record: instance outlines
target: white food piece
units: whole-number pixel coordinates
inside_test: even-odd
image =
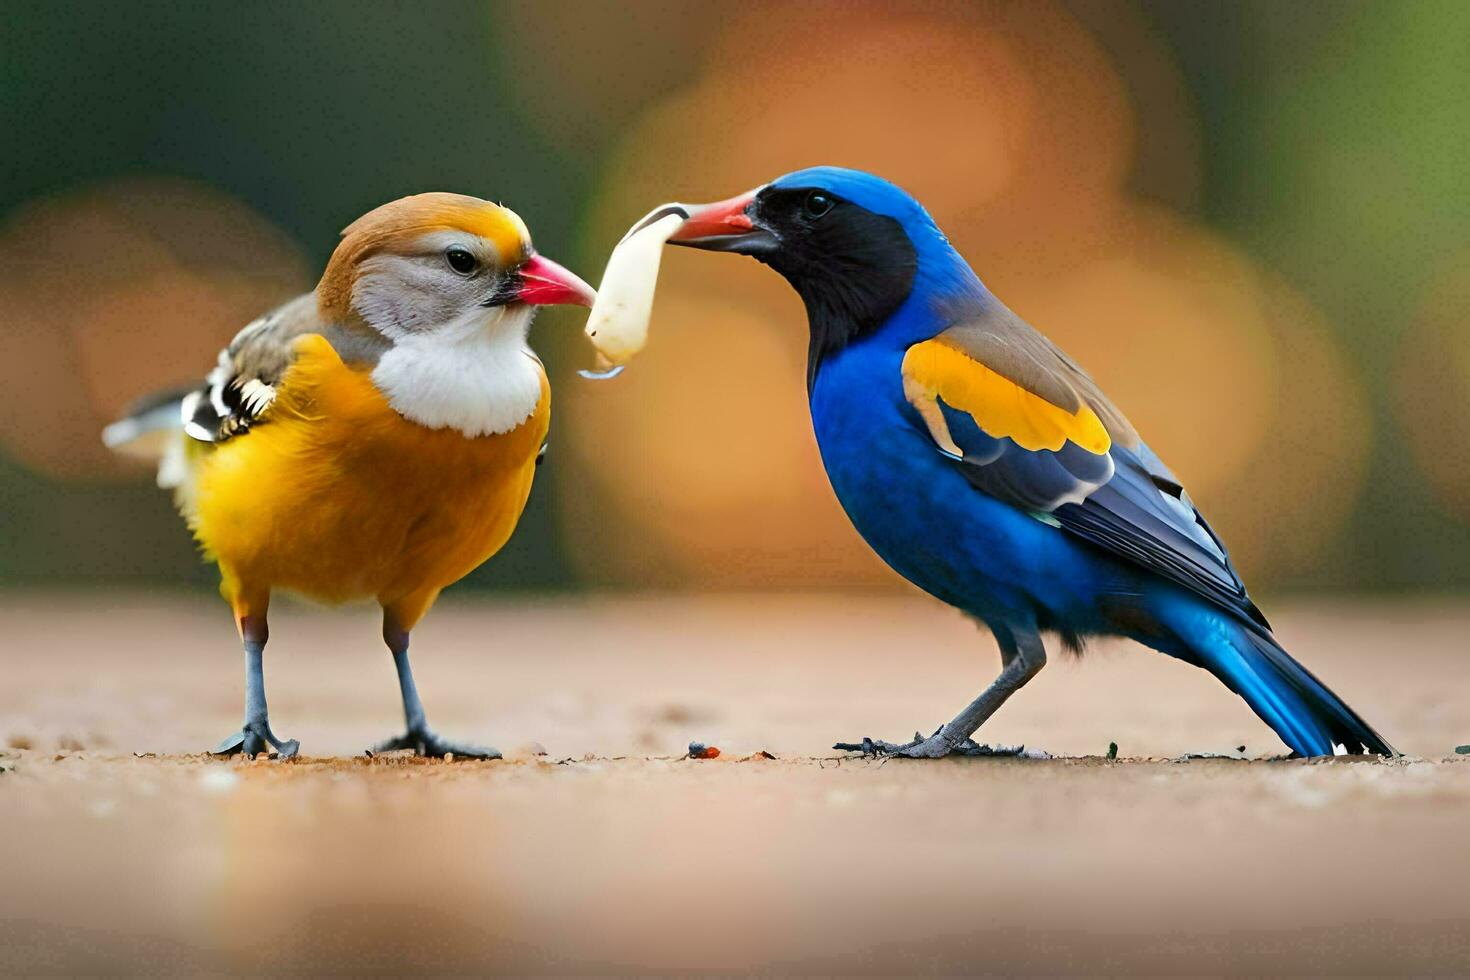
[[[597,353],[597,368],[603,377],[615,373],[645,347],[663,245],[689,217],[689,210],[682,204],[670,203],[655,208],[632,226],[610,255],[585,330]]]

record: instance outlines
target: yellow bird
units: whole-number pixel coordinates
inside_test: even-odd
[[[526,225],[509,209],[469,196],[433,192],[396,200],[348,225],[317,287],[246,326],[221,353],[215,368],[199,388],[155,397],[104,431],[104,442],[121,452],[159,459],[159,485],[170,488],[201,548],[221,569],[221,592],[233,610],[247,660],[244,726],[214,750],[255,756],[269,745],[284,759],[297,754],[299,742],[277,738],[269,724],[262,669],[270,594],[284,588],[329,603],[372,598],[382,606],[384,638],[396,664],[406,721],[406,733],[381,744],[379,750],[411,748],[420,755],[498,758],[496,750],[451,743],[429,729],[407,657],[410,632],[443,590],[495,554],[508,540],[525,506],[549,426],[550,391],[545,371],[526,339],[536,306],[568,303],[590,306],[595,294],[579,277],[534,252]]]

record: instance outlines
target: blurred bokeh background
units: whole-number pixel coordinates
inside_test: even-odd
[[[0,643],[0,974],[644,973],[1200,973],[1467,973],[1470,947],[1463,897],[1467,757],[1470,560],[1470,2],[1458,0],[1039,0],[825,3],[706,0],[181,2],[3,0],[0,30]],[[109,456],[98,432],[140,394],[200,377],[246,321],[312,286],[346,224],[386,200],[438,188],[502,200],[525,217],[540,250],[596,282],[612,244],[655,203],[716,200],[814,163],[870,168],[916,193],[994,291],[1094,373],[1208,512],[1251,583],[1292,648],[1409,755],[1450,761],[1338,765],[1156,761],[1198,752],[1271,757],[1281,744],[1207,674],[1101,643],[1081,666],[1048,669],[980,737],[1072,757],[910,766],[834,758],[832,740],[896,736],[937,723],[994,676],[990,644],[883,568],[849,526],[825,482],[804,405],[805,315],[785,283],[753,261],[668,249],[648,350],[615,382],[590,382],[581,310],[548,309],[532,331],[555,390],[550,453],[516,536],[415,633],[422,691],[441,732],[505,749],[510,763],[437,765],[356,753],[395,729],[399,700],[372,614],[325,616],[277,604],[269,666],[272,720],[313,758],[291,766],[177,755],[214,744],[240,718],[239,657],[207,567],[149,471]],[[681,759],[695,738],[725,752],[707,763]]]
[[[884,173],[921,198],[995,292],[1089,367],[1190,487],[1259,591],[1455,592],[1470,584],[1470,229],[1470,4],[1330,2],[702,3],[107,4],[9,1],[0,33],[0,392],[0,584],[213,585],[151,474],[108,457],[98,430],[139,394],[201,375],[233,332],[268,306],[312,287],[344,224],[386,199],[437,188],[501,199],[527,219],[541,250],[596,280],[608,250],[629,223],[658,201],[719,199],[804,165],[833,162]],[[597,385],[574,374],[589,362],[578,311],[547,311],[533,333],[557,393],[551,453],[513,543],[468,582],[480,590],[900,588],[843,520],[819,466],[803,404],[804,321],[797,297],[757,264],[677,251],[666,258],[649,351],[618,381]]]

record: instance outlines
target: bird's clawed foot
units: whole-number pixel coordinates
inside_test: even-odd
[[[211,754],[229,756],[241,753],[252,759],[264,751],[268,745],[278,758],[283,761],[295,758],[299,751],[299,743],[296,739],[284,740],[278,739],[271,730],[267,719],[261,719],[247,722],[243,728],[225,739],[212,750]]]
[[[952,755],[975,757],[1014,757],[1024,754],[1025,746],[994,746],[976,743],[971,737],[958,741],[946,735],[942,725],[934,734],[927,738],[916,732],[913,740],[903,745],[865,737],[860,743],[836,743],[833,748],[840,751],[858,752],[871,757],[897,757],[919,759],[934,759]]]
[[[498,749],[454,742],[442,738],[427,728],[417,731],[411,731],[375,745],[371,751],[377,753],[409,749],[419,756],[442,758],[449,755],[459,758],[484,759],[491,760],[503,758]]]

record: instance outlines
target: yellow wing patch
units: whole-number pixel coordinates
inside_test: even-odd
[[[956,455],[963,455],[952,439],[936,399],[970,415],[983,432],[995,439],[1008,437],[1026,450],[1059,450],[1068,440],[1095,454],[1107,453],[1113,441],[1096,413],[1084,403],[1073,413],[1029,391],[950,344],[936,339],[919,343],[908,349],[902,364],[906,397],[920,414],[938,445]]]

